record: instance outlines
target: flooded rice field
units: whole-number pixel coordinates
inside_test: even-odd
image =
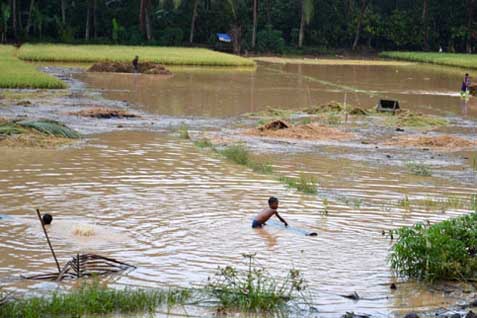
[[[173,78],[159,79],[149,76],[78,73],[69,76],[74,96],[51,97],[53,104],[38,100],[39,107],[0,109],[0,115],[18,114],[49,115],[62,119],[88,135],[87,143],[62,149],[1,148],[0,176],[0,281],[7,290],[26,292],[55,288],[57,284],[18,280],[19,275],[42,272],[55,267],[34,212],[36,207],[55,216],[49,231],[61,263],[79,252],[93,252],[134,264],[138,269],[110,280],[114,285],[145,287],[183,286],[202,286],[219,266],[243,264],[243,253],[257,253],[255,260],[272,274],[281,275],[292,267],[301,270],[306,278],[317,312],[297,316],[338,317],[347,312],[361,312],[377,317],[399,317],[411,311],[431,311],[441,308],[450,308],[477,295],[473,286],[429,285],[395,278],[387,263],[392,240],[381,232],[418,222],[434,222],[470,212],[467,205],[440,210],[427,207],[416,202],[454,198],[466,203],[477,190],[477,172],[471,167],[471,159],[477,149],[448,153],[335,143],[327,144],[290,143],[262,140],[247,141],[255,156],[267,159],[282,176],[294,177],[303,172],[317,177],[319,185],[318,195],[302,194],[271,178],[230,162],[170,133],[172,128],[185,120],[194,134],[246,124],[235,116],[272,107],[295,109],[346,98],[348,103],[366,108],[372,107],[379,98],[398,98],[403,108],[450,118],[458,124],[441,130],[475,140],[477,105],[475,98],[464,102],[457,93],[461,72],[450,69],[426,66],[280,65],[261,63],[255,71],[177,69]],[[94,102],[136,110],[142,117],[136,121],[114,120],[107,123],[70,117],[64,114],[81,103],[90,104]],[[279,197],[281,214],[290,224],[318,233],[318,237],[308,237],[272,226],[257,230],[250,228],[251,220],[271,195]],[[410,175],[403,167],[409,160],[423,160],[433,167],[433,175],[428,177]],[[72,234],[76,226],[94,227],[96,236],[79,237]],[[190,315],[212,316],[213,312],[207,308],[191,308]],[[356,292],[361,296],[358,302],[341,296]],[[411,201],[411,208],[404,208],[400,202],[405,197]],[[397,283],[397,290],[389,289],[390,283]]]

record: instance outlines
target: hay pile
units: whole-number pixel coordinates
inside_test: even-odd
[[[139,117],[139,116],[120,109],[115,109],[99,107],[97,108],[91,108],[83,110],[76,112],[69,113],[70,115],[74,115],[84,117],[96,118],[100,119],[123,118],[134,118]]]
[[[416,148],[426,148],[447,151],[453,151],[473,148],[477,147],[477,141],[471,141],[459,137],[448,135],[443,135],[439,136],[404,136],[392,138],[390,141],[385,143],[385,145],[399,146],[403,147]]]
[[[244,134],[255,136],[277,138],[313,140],[333,140],[337,141],[344,140],[349,140],[355,138],[354,134],[341,131],[337,129],[320,125],[316,123],[292,126],[284,121],[278,120],[268,123],[258,128],[245,130]]]
[[[136,73],[132,63],[116,62],[99,62],[91,66],[88,70],[88,72],[104,72],[127,73]],[[146,74],[159,75],[170,75],[173,74],[162,65],[157,63],[148,62],[138,63],[138,73]]]

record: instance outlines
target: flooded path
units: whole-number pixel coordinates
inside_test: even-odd
[[[379,96],[398,97],[405,108],[415,104],[417,110],[475,121],[477,110],[474,99],[469,103],[464,115],[452,85],[459,80],[459,75],[425,67],[420,71],[393,67],[357,68],[353,67],[261,65],[256,73],[249,72],[191,71],[177,72],[173,79],[153,81],[150,77],[117,77],[84,73],[76,75],[88,85],[87,91],[100,92],[109,98],[134,104],[144,114],[138,126],[131,125],[130,130],[90,135],[88,143],[80,147],[55,150],[2,149],[0,163],[0,214],[10,216],[0,221],[0,280],[8,289],[20,291],[44,289],[44,283],[10,280],[14,276],[53,269],[54,265],[35,219],[34,208],[38,207],[56,216],[50,232],[61,261],[65,261],[78,252],[95,252],[135,264],[138,269],[114,280],[115,284],[141,287],[196,286],[204,284],[219,266],[241,264],[243,253],[257,253],[257,262],[273,274],[282,275],[288,269],[295,268],[303,271],[318,312],[313,317],[338,317],[348,311],[368,313],[376,317],[399,317],[403,313],[453,306],[460,300],[474,296],[475,291],[466,295],[411,282],[399,283],[397,291],[390,291],[389,285],[396,281],[389,269],[387,259],[392,242],[380,232],[421,221],[434,222],[469,212],[465,209],[429,210],[421,206],[404,209],[398,204],[407,194],[411,200],[458,198],[467,201],[475,191],[475,179],[448,179],[438,174],[434,177],[418,177],[403,173],[398,161],[395,166],[372,165],[360,159],[359,151],[351,148],[325,147],[290,150],[287,155],[256,144],[256,153],[271,161],[276,171],[290,177],[306,172],[317,177],[320,185],[318,195],[306,195],[292,190],[270,177],[257,174],[246,168],[229,163],[219,157],[195,147],[190,141],[178,139],[165,132],[170,123],[179,123],[186,118],[193,124],[195,116],[202,116],[196,129],[211,129],[228,123],[227,117],[271,107],[300,108],[332,99],[341,100],[346,90],[352,104],[355,99],[363,106],[371,107]],[[318,233],[318,237],[307,237],[272,227],[257,231],[250,228],[251,220],[272,194],[281,199],[281,213],[288,222]],[[95,225],[101,235],[94,240],[74,237],[70,229],[73,224]],[[86,125],[76,122],[78,128],[88,132],[107,131],[107,126],[97,131],[93,120]],[[363,298],[357,302],[341,297],[355,291]],[[392,87],[391,74],[398,74],[399,87]],[[210,310],[199,308],[198,315],[211,315]],[[455,161],[456,171],[467,161]],[[369,92],[350,92],[349,87]]]

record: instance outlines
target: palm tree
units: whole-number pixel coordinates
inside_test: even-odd
[[[17,5],[17,0],[11,0],[12,16],[12,28],[14,39],[16,40],[18,39],[17,26],[17,9],[16,11]]]
[[[143,33],[145,33],[146,38],[149,42],[152,38],[151,26],[150,19],[150,13],[149,15],[151,4],[151,0],[140,0],[140,9],[139,18],[140,28]]]
[[[192,45],[194,39],[195,25],[196,20],[197,16],[197,12],[199,1],[200,0],[193,0],[193,9],[191,22],[190,33],[189,41]]]
[[[239,7],[240,3],[241,0],[228,0],[228,2],[232,15],[231,28],[230,32],[232,36],[233,50],[234,54],[240,54],[241,50],[241,42],[242,28],[240,18],[238,12]]]
[[[356,29],[355,38],[353,43],[352,50],[355,50],[358,44],[360,36],[362,21],[364,17],[368,5],[368,1],[366,0],[361,0],[360,13],[358,19],[357,27]]]
[[[314,12],[314,7],[313,0],[301,0],[301,12],[300,27],[299,32],[298,47],[300,48],[303,46],[305,25],[309,24],[313,16]]]
[[[253,19],[252,38],[252,48],[255,48],[256,44],[256,40],[257,22],[257,0],[253,0],[253,9],[252,7],[253,15]]]

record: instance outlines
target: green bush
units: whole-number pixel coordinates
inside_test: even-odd
[[[477,278],[477,213],[470,214],[441,222],[430,226],[419,224],[409,227],[404,227],[397,230],[399,238],[392,248],[390,262],[392,269],[400,276],[430,281],[443,280],[465,280]]]
[[[273,53],[283,53],[285,46],[285,41],[283,37],[282,32],[278,30],[273,30],[269,24],[265,29],[257,33],[257,45],[256,47],[258,52]]]
[[[253,312],[281,313],[289,301],[293,299],[303,298],[303,291],[306,287],[305,282],[300,272],[296,270],[290,270],[287,276],[280,279],[273,277],[265,272],[265,269],[258,267],[254,264],[254,256],[245,254],[243,256],[249,258],[248,269],[245,271],[240,271],[231,266],[219,268],[214,278],[210,279],[207,288],[211,294],[218,299],[222,309],[236,309]]]

